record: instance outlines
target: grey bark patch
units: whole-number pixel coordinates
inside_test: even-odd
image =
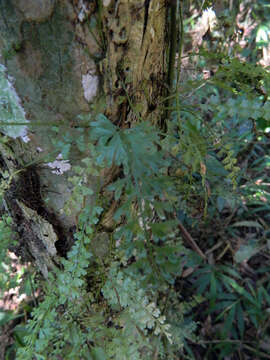
[[[13,0],[14,6],[15,6],[22,12],[24,16],[27,21],[34,21],[39,22],[44,21],[51,16],[54,7],[55,1],[53,0]]]

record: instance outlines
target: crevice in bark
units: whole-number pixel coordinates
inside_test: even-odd
[[[36,211],[38,215],[42,217],[52,225],[56,234],[58,239],[55,244],[57,250],[57,254],[65,257],[71,246],[70,239],[68,239],[63,227],[58,219],[56,214],[49,212],[42,198],[42,194],[43,190],[41,188],[39,177],[37,170],[34,166],[30,166],[23,170],[20,174],[19,181],[18,180],[17,198],[24,202],[26,205]]]
[[[48,275],[48,268],[52,268],[55,265],[60,264],[57,260],[58,256],[62,257],[66,257],[67,253],[70,249],[72,242],[72,233],[67,234],[56,214],[51,212],[47,209],[42,197],[42,190],[40,184],[40,180],[36,166],[29,166],[22,169],[18,168],[18,174],[12,180],[8,189],[3,196],[9,213],[12,217],[14,222],[13,230],[18,234],[18,245],[11,249],[26,262],[33,259],[38,263],[40,269],[45,277]],[[8,167],[4,159],[0,156],[0,162],[2,170],[8,170]]]

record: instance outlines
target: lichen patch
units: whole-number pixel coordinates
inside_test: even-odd
[[[98,76],[89,73],[85,75],[82,75],[82,84],[84,92],[84,96],[87,102],[91,102],[96,95],[97,94],[99,81],[98,80]]]

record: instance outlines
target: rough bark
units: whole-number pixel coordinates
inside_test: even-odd
[[[110,120],[122,127],[132,126],[135,121],[148,121],[159,122],[163,113],[159,104],[165,90],[165,35],[166,5],[165,0],[106,0],[102,1],[66,0],[0,0],[0,63],[6,67],[2,74],[18,98],[22,113],[29,122],[29,126],[3,126],[3,116],[1,120],[1,133],[9,135],[9,141],[0,146],[0,162],[3,179],[10,175],[9,184],[5,192],[5,211],[9,212],[13,218],[19,238],[21,248],[26,249],[44,275],[58,262],[58,256],[64,256],[72,243],[72,232],[76,222],[77,214],[75,210],[68,216],[60,212],[72,190],[72,185],[67,181],[72,172],[72,166],[86,155],[76,149],[71,149],[71,169],[59,173],[44,162],[45,156],[54,150],[50,134],[51,126],[57,125],[72,137],[80,122],[77,116],[81,114],[87,114],[103,103],[104,112]],[[68,165],[59,159],[55,166],[69,169]],[[6,103],[1,101],[0,115],[5,109]],[[11,114],[8,121],[14,121],[15,114]]]

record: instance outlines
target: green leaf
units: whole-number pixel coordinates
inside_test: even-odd
[[[91,134],[91,138],[95,140],[99,139],[101,137],[105,137],[106,139],[110,137],[115,133],[116,129],[116,128],[103,114],[99,114],[97,117],[97,121],[94,121],[90,123],[90,125],[92,128]]]
[[[206,166],[208,175],[215,176],[227,176],[228,174],[228,173],[224,168],[221,162],[215,157],[211,155],[207,155],[206,160]]]
[[[244,261],[248,261],[251,257],[259,251],[259,250],[254,243],[250,243],[249,245],[241,245],[237,252],[235,253],[234,257],[236,262],[240,263]]]
[[[255,227],[261,229],[263,229],[263,226],[259,223],[255,221],[240,221],[235,223],[231,226],[236,227]]]
[[[155,235],[162,238],[163,237],[167,235],[177,223],[177,221],[170,220],[172,221],[167,221],[156,223],[150,224],[150,226],[154,235]]]
[[[237,305],[236,318],[237,316],[237,326],[239,330],[240,336],[242,338],[243,338],[245,329],[244,314],[240,301]]]
[[[233,268],[226,265],[222,265],[218,267],[225,272],[233,277],[235,277],[239,279],[241,279],[241,277],[237,271]]]
[[[217,284],[215,274],[214,272],[211,273],[210,284],[210,306],[212,309],[215,305],[217,294]]]
[[[218,196],[217,199],[217,208],[219,212],[223,212],[222,211],[224,208],[226,204],[226,199],[224,197]]]
[[[82,186],[81,189],[83,195],[85,196],[89,195],[89,196],[93,195],[94,192],[93,191],[91,188],[84,186]]]
[[[203,295],[206,289],[208,285],[209,287],[210,281],[210,274],[208,274],[200,276],[198,280],[196,286],[197,284],[197,292],[202,295],[202,293]]]
[[[126,168],[127,164],[128,155],[127,153],[124,142],[123,143],[121,133],[116,132],[118,133],[115,133],[111,140],[110,140],[108,145],[106,157],[108,159],[110,166],[114,162],[118,165],[124,165]]]
[[[232,328],[233,327],[233,323],[235,316],[236,309],[236,305],[234,304],[229,311],[228,315],[227,315],[225,323],[223,329],[223,333],[227,335],[229,335],[228,334]]]
[[[114,191],[114,194],[115,200],[119,200],[119,198],[120,198],[127,181],[126,179],[118,179],[118,180],[111,184],[107,187],[108,191]]]
[[[107,358],[107,356],[104,350],[100,347],[95,347],[92,351],[93,360],[106,360]]]
[[[221,275],[222,279],[228,283],[237,293],[241,295],[250,302],[257,307],[258,305],[256,299],[255,299],[241,286],[233,279],[226,276],[227,275]]]

